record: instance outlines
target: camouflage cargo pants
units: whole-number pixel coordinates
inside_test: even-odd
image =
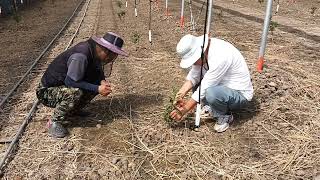
[[[85,107],[96,95],[95,93],[92,93],[88,91],[82,90],[78,88],[74,88],[65,86],[50,87],[48,88],[44,87],[40,84],[37,89],[36,91],[37,97],[42,104],[48,107],[55,108],[52,117],[52,121],[63,121],[68,114],[71,114],[77,110],[79,110]]]

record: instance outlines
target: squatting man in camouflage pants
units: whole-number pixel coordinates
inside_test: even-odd
[[[60,123],[65,120],[66,116],[78,115],[79,116],[85,116],[89,113],[80,110],[86,105],[98,94],[105,96],[109,95],[111,92],[111,87],[109,82],[105,80],[103,66],[109,63],[113,63],[118,55],[127,56],[127,53],[122,50],[123,43],[123,39],[116,34],[108,31],[105,36],[101,37],[93,36],[88,40],[80,43],[58,55],[49,66],[42,78],[36,93],[40,102],[46,106],[55,108],[51,119],[48,123],[48,132],[50,136],[57,138],[64,138],[68,133],[67,129]]]
[[[197,37],[190,35],[186,35],[181,39],[177,45],[177,52],[182,58],[180,65],[183,68],[191,68],[186,78],[185,82],[177,94],[176,100],[177,104],[177,109],[171,112],[171,117],[179,122],[184,115],[194,108],[199,101],[203,103],[202,116],[218,118],[214,128],[218,132],[223,132],[228,129],[229,125],[233,120],[232,111],[244,108],[253,97],[253,88],[248,67],[243,56],[241,55],[240,51],[231,44],[223,40],[215,38],[210,38],[206,37],[204,59],[202,70],[203,76],[201,83],[201,87],[200,91],[198,85],[200,81],[201,65],[202,67],[201,56],[201,46],[203,46],[203,36]],[[195,91],[190,99],[186,102],[183,101],[183,97],[192,89],[196,90]]]

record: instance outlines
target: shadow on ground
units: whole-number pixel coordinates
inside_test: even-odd
[[[112,122],[116,119],[123,118],[134,118],[138,116],[135,112],[136,109],[143,109],[143,107],[153,106],[157,106],[161,104],[164,97],[160,94],[139,95],[137,94],[129,94],[125,95],[119,96],[112,98],[102,99],[98,99],[90,103],[85,109],[93,114],[86,117],[71,117],[70,119],[71,123],[67,126],[71,127],[94,127],[98,124],[104,125]]]
[[[242,109],[237,111],[233,111],[232,113],[234,117],[234,120],[231,126],[235,127],[240,126],[241,126],[246,122],[253,118],[258,114],[260,107],[260,102],[255,98],[257,97],[253,97],[252,101],[249,102],[248,106]],[[177,123],[173,123],[171,126],[171,128],[175,128],[176,129],[181,128],[185,128],[187,127],[191,129],[194,129],[195,118],[193,114],[191,114],[189,118],[188,116],[185,121]],[[204,125],[205,124],[210,124],[208,128],[213,130],[213,125],[210,125],[216,121],[217,120],[210,118],[206,119],[201,119],[200,126]]]

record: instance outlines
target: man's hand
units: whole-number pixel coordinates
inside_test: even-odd
[[[170,117],[176,121],[181,121],[182,117],[186,114],[187,111],[183,108],[185,107],[175,107],[177,108],[170,113]]]
[[[197,102],[195,100],[191,99],[190,98],[187,102],[183,102],[183,105],[180,105],[182,104],[176,106],[176,109],[171,112],[170,115],[171,118],[177,121],[181,121],[182,117],[186,114],[192,109],[196,106]]]
[[[178,110],[174,110],[170,113],[170,117],[176,121],[181,121],[181,120],[183,116]]]
[[[185,107],[186,101],[184,99],[181,99],[177,100],[175,103],[174,101],[174,106],[178,107],[179,108],[183,107],[184,105]]]
[[[103,96],[107,96],[108,95],[112,92],[110,84],[106,83],[107,84],[101,84],[98,89],[100,95],[101,94]]]
[[[176,95],[173,104],[177,104],[177,103],[182,101],[185,96],[192,88],[192,86],[193,86],[191,81],[189,80],[187,80],[180,89]]]
[[[179,92],[178,92],[175,97],[173,104],[176,105],[183,101],[183,94]]]

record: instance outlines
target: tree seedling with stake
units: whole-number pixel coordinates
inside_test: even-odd
[[[170,113],[175,109],[176,109],[174,102],[178,91],[176,88],[173,88],[171,93],[169,97],[169,102],[167,102],[165,106],[165,110],[163,114],[163,117],[164,119],[168,124],[170,126],[174,125],[175,121],[170,117]]]
[[[134,3],[134,7],[135,17],[137,17],[137,2],[138,4],[137,0],[135,0]]]
[[[315,15],[315,11],[317,10],[317,7],[311,7],[311,9],[310,13],[313,15]]]
[[[217,15],[218,15],[219,18],[222,18],[223,16],[223,10],[221,8],[220,10]]]
[[[189,3],[190,18],[191,25],[193,33],[194,31],[195,33],[195,21],[193,16],[192,7],[192,0],[189,0],[188,4]]]
[[[139,34],[136,32],[135,32],[132,37],[132,42],[135,44],[139,42],[140,38],[140,34]]]
[[[123,4],[122,3],[121,1],[117,1],[117,5],[120,9],[121,8]]]
[[[121,19],[125,16],[126,12],[123,10],[122,10],[117,13],[117,14],[120,19]]]
[[[148,33],[149,37],[149,42],[152,43],[152,37],[151,28],[152,14],[151,15],[152,9],[152,0],[149,0],[149,29]]]
[[[271,41],[273,41],[273,32],[275,31],[276,27],[278,27],[279,24],[277,22],[271,21],[270,24],[271,37]]]
[[[275,27],[278,27],[279,24],[277,22],[271,21],[270,24],[270,30],[272,35],[273,35],[273,31],[277,28]]]
[[[21,17],[15,10],[13,14],[13,18],[18,24],[21,20]]]

